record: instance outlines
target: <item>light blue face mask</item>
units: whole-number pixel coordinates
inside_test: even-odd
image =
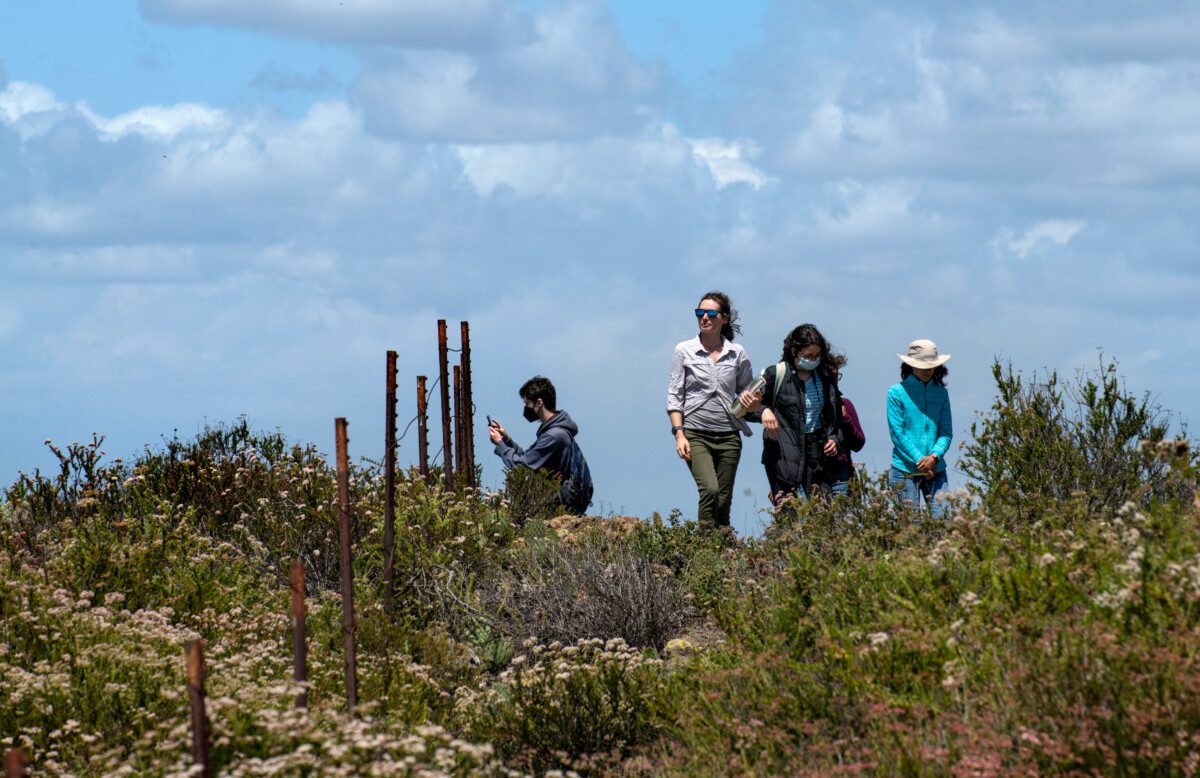
[[[797,357],[795,363],[798,369],[809,371],[815,370],[820,364],[820,358],[814,359],[808,359]]]

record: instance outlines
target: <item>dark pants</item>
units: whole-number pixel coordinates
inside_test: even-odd
[[[742,446],[741,435],[736,432],[715,432],[685,429],[684,434],[688,441],[691,449],[690,469],[699,491],[698,522],[710,526],[729,526],[734,483]]]
[[[809,435],[805,444],[805,456],[800,483],[785,482],[776,476],[771,466],[766,467],[773,503],[777,497],[782,501],[794,496],[809,499],[821,496],[829,496],[834,489],[833,473],[825,468],[825,458],[823,451],[825,439]]]

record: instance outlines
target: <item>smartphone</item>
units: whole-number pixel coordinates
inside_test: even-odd
[[[496,423],[494,421],[490,415],[486,415],[487,422],[489,427],[495,426]]]

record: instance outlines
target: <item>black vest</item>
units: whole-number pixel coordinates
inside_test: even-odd
[[[772,409],[779,423],[778,439],[774,439],[764,436],[762,462],[773,481],[790,486],[803,485],[808,488],[814,482],[828,485],[837,480],[830,468],[837,464],[819,453],[815,462],[809,460],[809,449],[816,451],[829,439],[834,439],[842,447],[841,421],[842,409],[840,390],[824,365],[814,372],[824,390],[824,402],[821,412],[821,429],[811,434],[804,433],[807,399],[803,385],[792,366],[785,364],[786,375],[777,397],[775,393],[775,376],[778,364],[767,368],[764,374],[766,382],[761,406]]]

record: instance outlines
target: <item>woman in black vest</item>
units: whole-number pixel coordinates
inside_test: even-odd
[[[777,505],[794,496],[810,498],[819,494],[828,495],[837,478],[834,458],[842,449],[842,405],[835,375],[831,368],[831,348],[814,324],[802,324],[791,331],[785,340],[780,363],[767,368],[762,375],[766,381],[760,402],[765,433],[762,460],[770,485],[772,502]],[[754,396],[745,395],[741,398],[752,410],[755,406]]]

